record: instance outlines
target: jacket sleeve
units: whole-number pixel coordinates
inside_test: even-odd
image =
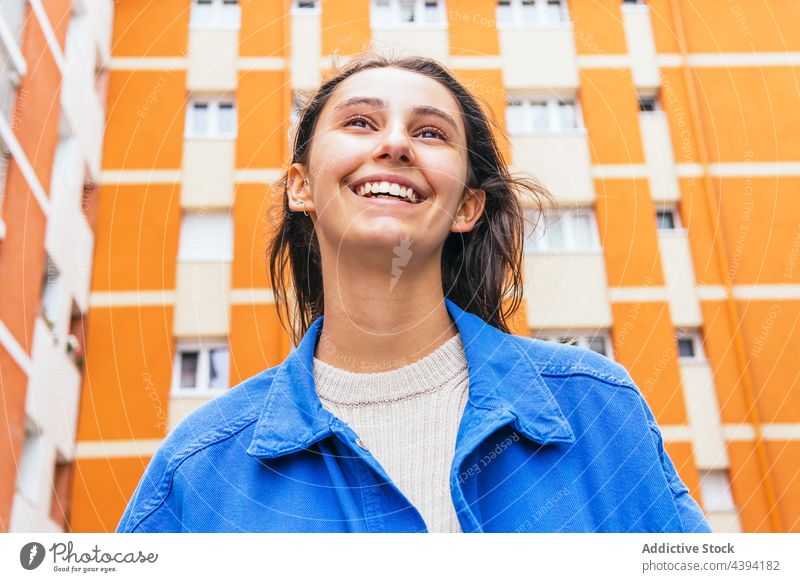
[[[675,503],[679,513],[684,532],[691,533],[700,533],[712,531],[699,505],[691,496],[687,487],[682,481],[664,447],[661,433],[650,408],[644,398],[640,396],[642,406],[644,410],[653,440],[657,450],[663,472],[668,483]]]
[[[140,481],[117,527],[116,533],[135,533],[156,532],[161,533],[182,532],[182,527],[179,506],[176,502],[176,493],[173,481],[175,460],[168,442],[165,442],[156,452]]]

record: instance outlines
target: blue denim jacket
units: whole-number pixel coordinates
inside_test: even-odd
[[[445,304],[461,335],[468,364],[469,398],[460,424],[450,476],[452,498],[463,532],[707,532],[711,529],[664,450],[661,435],[651,411],[624,367],[589,350],[506,334],[448,300]],[[374,457],[356,444],[357,436],[349,426],[322,407],[314,389],[312,360],[323,322],[321,316],[314,321],[298,347],[281,364],[252,377],[189,415],[166,439],[149,464],[119,524],[118,532],[427,532],[420,513],[397,488]]]

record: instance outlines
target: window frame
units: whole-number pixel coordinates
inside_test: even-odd
[[[496,28],[500,30],[507,29],[572,29],[572,23],[569,12],[568,5],[566,0],[559,0],[559,13],[561,16],[560,20],[556,22],[552,22],[548,15],[548,6],[549,0],[533,0],[537,18],[534,22],[526,22],[524,17],[523,6],[523,0],[509,0],[511,17],[510,20],[501,19],[499,14],[500,0],[495,4],[495,16]]]
[[[612,341],[610,335],[607,331],[602,331],[583,330],[577,333],[567,330],[548,330],[546,331],[537,332],[532,336],[539,340],[563,344],[562,339],[574,339],[578,341],[569,345],[576,345],[615,361]],[[598,338],[603,339],[607,354],[601,354],[589,347],[592,340]]]
[[[406,30],[446,30],[448,27],[448,23],[445,0],[414,0],[414,16],[423,15],[423,19],[417,19],[414,23],[404,22],[401,18],[401,9],[400,11],[401,0],[387,0],[389,3],[389,19],[385,22],[376,19],[375,15],[374,6],[377,0],[370,0],[369,11],[370,28],[373,30],[395,30],[399,29]],[[434,23],[423,20],[426,13],[425,7],[426,1],[437,1],[437,19]]]
[[[313,1],[313,7],[300,7],[300,0],[292,0],[290,12],[291,15],[317,15],[321,14],[321,4],[320,0],[307,0],[309,1]]]
[[[216,396],[230,389],[230,365],[231,359],[229,342],[223,338],[212,338],[200,340],[176,340],[172,370],[171,395],[176,396],[211,397]],[[228,354],[228,376],[223,387],[210,387],[210,351],[224,347]],[[184,387],[180,386],[182,353],[198,351],[197,377],[198,381],[194,387]]]
[[[567,207],[569,208],[549,209],[545,210],[544,222],[531,234],[526,232],[525,237],[524,254],[528,256],[537,255],[561,255],[594,254],[602,253],[595,213],[593,207]],[[552,249],[547,245],[548,227],[554,223],[554,219],[564,220],[558,217],[561,215],[588,216],[589,220],[589,235],[591,242],[591,247],[586,248],[578,247],[576,243],[577,237],[574,229],[575,219],[565,222],[568,226],[564,233],[565,249]],[[527,209],[527,211],[533,210],[538,212],[538,209]]]
[[[662,233],[680,233],[684,232],[680,217],[680,213],[677,205],[661,205],[656,207],[655,211],[655,215],[657,232]],[[668,213],[672,215],[673,227],[671,228],[661,228],[659,220],[659,213]]]
[[[728,469],[707,469],[701,471],[700,480],[700,493],[703,505],[707,513],[739,513],[733,495],[732,488]],[[720,485],[725,485],[720,489],[716,487]]]
[[[206,0],[203,2],[200,0],[192,0],[190,10],[190,17],[189,24],[190,30],[240,30],[241,26],[241,7],[238,1],[234,0]],[[197,6],[201,3],[210,5],[209,15],[206,19],[199,16]],[[235,10],[231,7],[235,5]]]
[[[230,96],[206,96],[198,95],[190,98],[187,105],[184,138],[194,140],[235,140],[238,136],[238,111],[236,99]],[[229,133],[223,133],[219,132],[220,110],[223,105],[231,105],[233,112],[233,130]],[[204,133],[195,131],[195,115],[196,105],[205,104],[208,109],[208,130]]]
[[[179,234],[179,246],[177,258],[177,263],[224,263],[233,261],[234,233],[233,216],[231,210],[220,210],[198,212],[187,210],[182,213]],[[223,240],[224,246],[220,245],[216,250],[219,255],[209,256],[193,255],[192,251],[197,249],[184,238],[187,221],[208,219],[210,217],[217,218],[222,229]],[[208,224],[205,231],[208,232]]]
[[[545,97],[528,94],[508,94],[506,100],[506,124],[509,134],[522,136],[529,135],[579,135],[585,133],[580,104],[576,96],[551,96]],[[545,130],[535,128],[536,114],[534,108],[537,105],[541,107],[542,103],[546,107],[548,126]],[[562,120],[561,111],[562,105],[571,105],[574,110],[575,127],[562,127]],[[510,101],[520,101],[521,105],[512,107],[520,107],[524,121],[522,126],[514,126],[509,115],[509,110],[512,106]]]
[[[683,328],[677,328],[675,332],[675,346],[678,359],[681,364],[692,363],[700,363],[706,361],[705,353],[703,347],[703,342],[699,330]],[[680,353],[679,340],[685,340],[687,339],[691,340],[694,356],[682,356]]]

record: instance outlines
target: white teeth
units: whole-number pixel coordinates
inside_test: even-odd
[[[405,187],[395,183],[391,183],[387,181],[379,182],[366,182],[357,188],[356,194],[360,196],[365,196],[369,194],[377,195],[381,194],[385,194],[402,197],[414,202],[418,200],[414,193],[413,189],[409,187]]]

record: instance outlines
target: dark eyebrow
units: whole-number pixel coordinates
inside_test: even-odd
[[[355,96],[344,100],[340,102],[334,107],[334,111],[338,111],[356,105],[365,105],[370,106],[376,109],[388,109],[388,104],[380,98]],[[440,109],[432,106],[416,106],[411,109],[412,113],[419,115],[428,115],[440,118],[452,127],[454,131],[458,132],[458,125],[453,117]]]

